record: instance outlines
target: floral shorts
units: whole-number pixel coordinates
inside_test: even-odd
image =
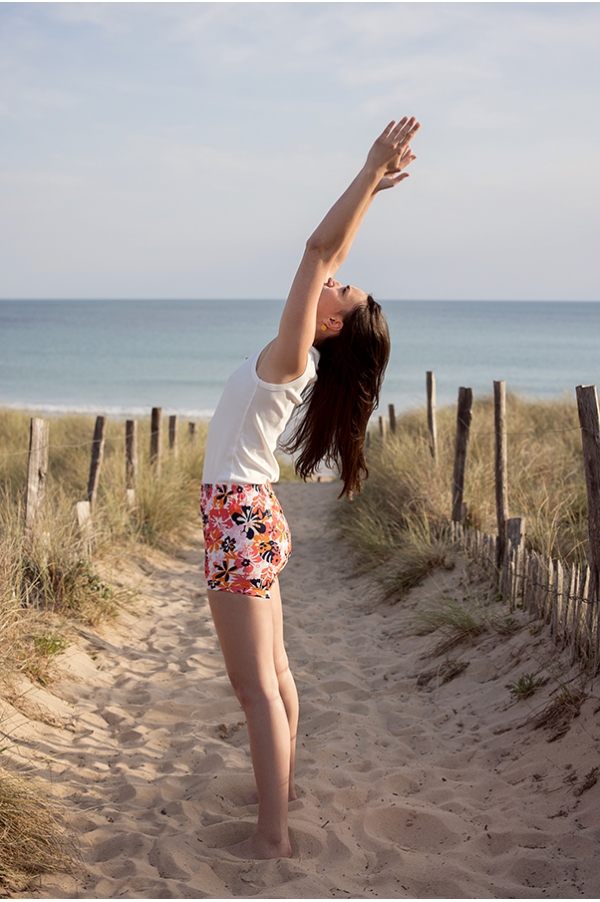
[[[208,589],[267,598],[272,584],[288,560],[291,550],[291,538],[288,525],[280,505],[270,484],[235,485],[231,484],[203,484],[201,494],[201,510],[205,542],[205,574]]]

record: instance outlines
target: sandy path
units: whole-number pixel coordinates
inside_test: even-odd
[[[12,729],[21,751],[67,803],[80,836],[83,864],[78,878],[53,878],[41,884],[43,897],[210,898],[598,897],[600,880],[594,858],[600,837],[600,783],[576,796],[585,774],[600,763],[599,699],[589,696],[569,733],[556,743],[524,722],[551,697],[551,683],[528,702],[512,702],[505,683],[553,658],[548,643],[523,631],[507,640],[490,633],[473,648],[455,649],[451,656],[470,662],[463,674],[443,686],[435,677],[418,687],[417,676],[443,662],[420,657],[433,638],[415,636],[408,623],[414,607],[442,592],[465,593],[464,571],[434,575],[404,607],[371,606],[366,599],[367,581],[345,574],[346,552],[328,531],[327,514],[335,500],[335,486],[323,484],[282,484],[278,492],[292,526],[295,552],[282,577],[288,647],[301,698],[298,765],[299,799],[290,806],[294,859],[242,863],[217,848],[248,835],[257,809],[240,806],[253,784],[243,716],[228,684],[211,623],[200,576],[201,550],[192,548],[179,560],[165,560],[146,578],[145,591],[153,601],[142,618],[125,617],[119,627],[88,635],[85,650],[71,649],[67,662],[76,679],[64,679],[50,692],[29,692],[30,703],[53,713],[55,725],[41,724],[14,710]]]

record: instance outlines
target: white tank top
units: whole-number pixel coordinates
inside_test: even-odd
[[[307,386],[316,381],[319,352],[311,346],[305,372],[293,381],[285,384],[270,384],[257,377],[256,366],[260,352],[245,360],[230,376],[209,426],[202,482],[208,483],[259,484],[278,481],[280,469],[274,454],[278,440],[284,431],[296,407],[302,401],[302,393]]]

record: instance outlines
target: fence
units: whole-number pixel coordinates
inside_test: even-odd
[[[578,386],[576,390],[588,503],[590,562],[587,566],[565,566],[561,561],[543,557],[526,547],[524,518],[508,518],[506,403],[505,382],[494,382],[495,482],[497,534],[487,534],[465,527],[466,507],[464,499],[465,470],[467,465],[473,394],[470,388],[460,387],[458,396],[455,448],[452,482],[452,506],[448,531],[449,538],[481,564],[513,611],[518,604],[533,616],[548,624],[557,646],[570,647],[573,660],[578,657],[590,662],[596,672],[600,667],[600,626],[598,612],[600,597],[600,416],[596,386]],[[43,504],[48,468],[49,421],[31,418],[25,512],[25,534],[30,536]],[[87,497],[76,505],[77,517],[83,540],[91,544],[93,510],[96,499],[104,452],[106,417],[97,416],[92,442]],[[125,464],[127,502],[131,509],[135,505],[138,471],[138,433],[136,421],[127,420],[125,424]],[[160,475],[162,456],[162,408],[153,408],[151,413],[150,462],[156,478]],[[434,373],[427,372],[427,417],[430,454],[437,461],[436,397]],[[176,456],[178,447],[178,417],[169,416],[168,437],[170,453]],[[389,404],[389,429],[394,434],[397,428],[394,406]],[[388,420],[379,416],[379,430],[382,441],[387,437]],[[196,434],[196,423],[188,424],[188,439],[194,441]]]
[[[25,536],[30,537],[43,506],[48,468],[48,453],[50,445],[50,421],[35,417],[31,418],[25,505]],[[76,503],[76,515],[83,542],[89,546],[92,540],[92,516],[97,494],[104,452],[107,417],[97,416],[93,436],[89,444],[91,448],[90,468],[86,499]],[[130,509],[135,507],[138,475],[138,425],[136,420],[126,420],[125,425],[125,453],[126,501]],[[150,449],[150,463],[155,476],[160,477],[162,457],[162,432],[163,422],[162,409],[157,407],[151,410]],[[170,415],[168,422],[169,451],[175,458],[178,453],[178,415]],[[195,441],[197,434],[197,423],[188,422],[188,441]]]
[[[582,453],[588,501],[589,564],[566,566],[562,561],[544,557],[526,546],[525,519],[508,517],[506,398],[505,382],[494,382],[495,491],[497,532],[491,535],[465,526],[466,506],[463,498],[468,452],[473,394],[470,388],[460,387],[458,397],[455,448],[452,482],[452,507],[446,536],[482,566],[497,589],[499,597],[508,603],[512,612],[519,605],[532,616],[548,624],[555,643],[561,648],[570,648],[571,660],[582,659],[597,672],[600,668],[600,416],[596,386],[578,386],[576,390],[579,421],[582,437]],[[437,460],[437,441],[434,373],[427,372],[427,416],[430,453]],[[397,432],[394,405],[389,406],[389,428],[392,433]],[[386,419],[379,417],[379,434],[384,441],[387,433]]]

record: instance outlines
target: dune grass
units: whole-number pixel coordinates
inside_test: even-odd
[[[398,417],[397,432],[382,443],[374,430],[367,455],[370,475],[361,494],[343,509],[341,529],[357,551],[364,570],[375,566],[387,597],[396,601],[435,567],[450,564],[449,551],[439,537],[450,516],[456,416],[454,406],[437,411],[438,461],[434,461],[430,455],[425,410],[412,411]],[[567,397],[549,401],[531,401],[509,394],[507,404],[509,516],[525,516],[528,545],[539,552],[568,563],[585,563],[588,549],[587,500],[582,461],[581,438],[575,400]],[[465,482],[467,524],[490,533],[496,533],[494,474],[494,415],[491,397],[474,401]]]
[[[5,896],[13,892],[22,892],[30,886],[33,879],[39,875],[72,871],[73,848],[67,837],[58,806],[48,800],[31,779],[27,779],[11,774],[0,768],[0,895]]]
[[[108,563],[142,544],[169,549],[182,540],[193,526],[199,526],[198,504],[204,454],[206,426],[199,424],[194,442],[190,441],[186,424],[180,426],[178,457],[169,452],[164,436],[162,472],[157,480],[149,462],[150,424],[148,420],[138,422],[139,472],[135,506],[128,506],[125,481],[125,423],[108,420],[103,463],[93,515],[92,544],[80,533],[75,514],[75,505],[86,498],[95,417],[78,416],[51,417],[48,473],[44,505],[31,536],[24,536],[24,510],[28,453],[30,413],[0,410],[0,650],[0,694],[12,698],[11,683],[19,674],[42,686],[48,686],[55,676],[57,660],[69,643],[69,624],[75,621],[94,625],[116,613],[119,593],[103,575]],[[26,888],[34,875],[70,868],[69,858],[55,806],[31,782],[3,767],[0,753],[0,894]]]
[[[11,624],[11,649],[20,649],[17,655],[26,656],[33,647],[40,653],[49,646],[38,640],[33,626],[43,614],[94,624],[116,612],[115,590],[102,576],[98,563],[122,555],[138,543],[168,548],[180,541],[193,525],[199,524],[198,503],[204,453],[206,426],[200,423],[194,442],[181,434],[177,457],[164,448],[161,476],[156,478],[149,461],[150,420],[139,421],[139,475],[134,507],[127,504],[125,477],[125,423],[108,419],[104,457],[93,515],[93,555],[87,537],[81,536],[75,515],[75,504],[86,498],[95,417],[69,416],[51,418],[47,485],[44,504],[32,535],[24,537],[24,512],[30,414],[0,410],[0,642],[4,623]],[[0,667],[0,680],[15,667],[15,653],[4,654]],[[18,619],[19,626],[15,627],[15,612],[27,613],[28,628]],[[53,626],[44,623],[43,630],[52,632]]]

